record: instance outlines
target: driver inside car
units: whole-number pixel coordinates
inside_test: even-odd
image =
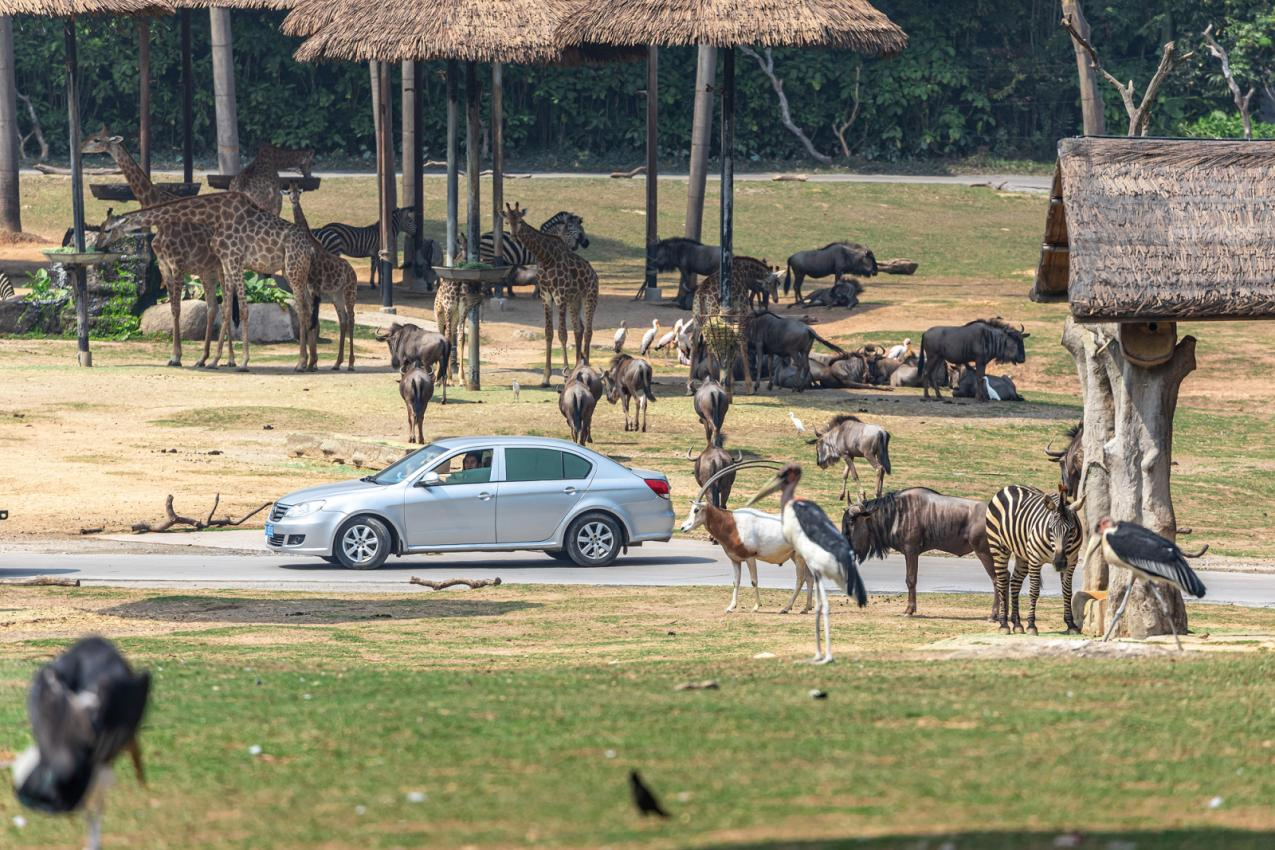
[[[480,483],[486,483],[490,481],[492,452],[488,451],[469,451],[463,457],[461,469],[449,474],[443,474],[445,484]]]

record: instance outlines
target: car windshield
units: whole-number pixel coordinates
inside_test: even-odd
[[[410,477],[446,451],[445,447],[435,444],[430,444],[419,449],[401,459],[375,475],[367,477],[363,480],[373,483],[386,485],[399,483]]]

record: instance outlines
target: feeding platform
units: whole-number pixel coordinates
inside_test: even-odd
[[[321,184],[321,177],[309,177],[298,175],[279,175],[279,181],[284,192],[291,192],[294,185],[298,186],[302,192],[318,190]],[[204,177],[211,188],[227,191],[236,175],[216,174],[208,174]]]
[[[105,201],[124,202],[131,202],[137,200],[130,186],[126,183],[95,183],[89,185],[90,192],[94,198]],[[197,182],[156,183],[157,188],[171,195],[182,198],[195,196],[201,191],[202,184]]]
[[[469,283],[479,283],[486,284],[503,282],[511,271],[512,266],[469,267],[432,266],[434,272],[440,279]]]

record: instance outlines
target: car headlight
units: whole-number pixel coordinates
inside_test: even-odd
[[[286,518],[298,518],[306,516],[318,511],[324,506],[325,500],[315,500],[300,503],[289,508],[285,515]]]

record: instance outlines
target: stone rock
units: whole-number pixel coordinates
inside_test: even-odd
[[[64,331],[64,319],[69,312],[65,309],[69,303],[68,298],[59,298],[38,302],[28,301],[24,299],[16,298],[0,301],[0,334],[14,334],[37,333],[56,335]],[[74,316],[73,311],[70,315],[73,328]]]
[[[298,340],[298,325],[294,307],[290,304],[281,305],[277,304],[259,303],[249,305],[248,325],[250,334],[248,342],[261,344],[291,342]],[[239,341],[242,337],[242,331],[236,322],[232,327],[231,337]]]
[[[187,299],[182,301],[180,323],[182,339],[200,341],[204,339],[207,308],[207,304],[202,300]],[[171,337],[172,329],[171,305],[166,302],[152,306],[143,312],[140,322],[142,334],[158,334]],[[220,316],[217,312],[214,316],[213,340],[215,340],[220,327]]]

